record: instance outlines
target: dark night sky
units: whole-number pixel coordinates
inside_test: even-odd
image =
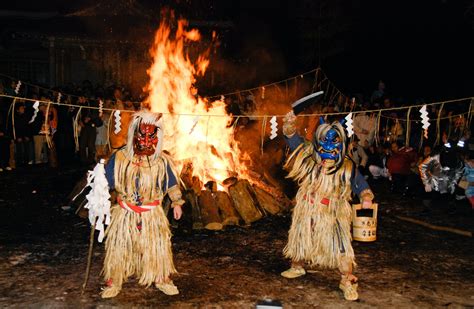
[[[327,48],[334,39],[342,42],[343,49],[337,53],[322,59],[322,66],[328,75],[343,91],[369,93],[375,89],[379,79],[384,79],[391,94],[408,98],[443,99],[474,95],[474,9],[468,10],[474,4],[473,0],[370,1],[358,0],[351,1],[338,0],[338,7],[337,19],[347,25],[343,33],[322,42],[322,49]],[[301,63],[295,60],[297,54],[307,52],[313,55],[315,50],[305,51],[297,48],[295,18],[290,13],[294,5],[303,0],[260,0],[221,1],[213,0],[164,1],[140,0],[144,6],[154,8],[163,3],[168,3],[187,18],[232,20],[240,39],[233,44],[239,44],[247,40],[269,45],[267,49],[283,56],[287,75],[311,69],[317,64],[317,58],[311,63]],[[51,0],[37,1],[25,0],[19,1],[1,2],[0,9],[69,12],[96,2],[91,0],[75,1]],[[323,10],[321,15],[330,19],[334,14]],[[319,15],[318,10],[307,15]],[[275,75],[275,79],[284,77]],[[258,40],[259,36],[266,39]]]

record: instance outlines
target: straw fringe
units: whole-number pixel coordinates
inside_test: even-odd
[[[343,165],[334,174],[326,174],[327,169],[322,167],[314,158],[313,147],[310,143],[305,143],[296,149],[289,159],[286,167],[292,166],[289,176],[299,183],[300,187],[296,197],[296,205],[293,211],[292,223],[289,233],[288,242],[284,250],[284,256],[294,261],[304,261],[313,266],[332,268],[338,268],[343,257],[350,260],[355,265],[350,233],[351,217],[351,207],[349,203],[351,192],[350,182],[353,164],[349,159],[345,159]],[[323,198],[328,198],[330,201],[329,205],[320,204]]]
[[[164,282],[171,275],[177,272],[173,263],[171,240],[171,233],[168,221],[161,206],[157,206],[153,210],[140,214],[122,209],[119,205],[115,205],[112,209],[112,220],[106,232],[106,253],[104,264],[103,273],[105,280],[111,279],[114,285],[120,287],[130,276],[135,275],[139,280],[139,285],[149,286],[155,282]],[[141,231],[137,228],[141,224]]]
[[[111,212],[111,223],[106,231],[106,256],[104,262],[103,274],[106,280],[112,279],[114,286],[120,287],[130,276],[135,275],[139,280],[139,284],[149,286],[155,282],[163,282],[176,272],[173,262],[172,254],[171,233],[168,221],[161,205],[157,206],[151,210],[140,214],[123,209],[118,205],[113,205]],[[143,198],[144,205],[157,200],[163,200],[164,193],[163,189],[168,187],[169,176],[167,172],[167,166],[176,176],[176,169],[168,155],[163,153],[158,157],[141,157],[141,162],[137,156],[130,161],[126,147],[116,152],[114,175],[116,190],[124,201],[135,203],[136,193]],[[141,225],[141,230],[137,227]]]
[[[139,196],[145,199],[143,203],[152,202],[157,199],[163,200],[163,195],[162,189],[156,184],[163,184],[167,189],[169,177],[167,173],[167,166],[171,164],[167,156],[163,154],[155,159],[150,159],[153,157],[143,157],[147,159],[138,163],[138,156],[131,160],[128,159],[127,153],[124,149],[117,151],[115,162],[115,166],[114,173],[116,190],[123,196],[123,199],[129,202],[135,202],[134,196],[138,192]]]

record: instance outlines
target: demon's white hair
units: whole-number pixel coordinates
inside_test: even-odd
[[[126,146],[127,153],[130,159],[132,159],[134,155],[134,137],[136,133],[139,128],[140,124],[146,124],[155,125],[158,129],[157,135],[158,137],[158,142],[156,147],[155,152],[152,158],[153,160],[157,158],[161,154],[163,145],[163,122],[161,113],[154,113],[147,110],[142,110],[133,114],[133,117],[128,129],[127,143]]]

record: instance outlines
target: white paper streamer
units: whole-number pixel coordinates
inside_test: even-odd
[[[348,137],[350,137],[354,134],[353,127],[352,112],[345,117],[346,123],[346,128],[348,135]]]
[[[428,138],[428,129],[430,125],[427,109],[427,105],[423,105],[420,110],[421,117],[422,121],[422,127],[424,131],[424,136],[427,140]]]
[[[278,127],[278,125],[276,117],[277,116],[273,116],[270,121],[271,126],[269,127],[271,128],[270,139],[272,140],[277,137]]]
[[[20,88],[22,84],[23,83],[19,80],[17,84],[16,83],[16,87],[15,90],[14,90],[17,95],[18,95]]]
[[[95,223],[95,229],[99,231],[98,242],[102,242],[105,235],[105,225],[109,225],[111,219],[110,208],[111,204],[110,200],[109,187],[105,173],[104,159],[101,159],[99,163],[94,167],[93,171],[88,171],[86,187],[91,187],[91,191],[86,195],[87,203],[84,207],[89,210],[89,220],[91,225]]]
[[[30,121],[29,122],[30,124],[34,122],[34,121],[37,116],[39,109],[39,103],[40,105],[39,101],[35,101],[34,105],[33,103],[34,112]]]
[[[104,104],[103,100],[99,100],[99,116],[102,116],[103,114],[103,108]]]
[[[117,134],[121,131],[121,121],[120,110],[116,110],[114,113],[115,119],[115,128],[114,133]]]
[[[57,103],[60,103],[61,102],[62,94],[59,92],[58,91]]]

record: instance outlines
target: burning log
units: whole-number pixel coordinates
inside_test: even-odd
[[[274,215],[278,214],[281,210],[278,202],[273,196],[262,189],[255,186],[253,186],[256,198],[259,204],[264,211],[272,215]]]
[[[238,180],[236,177],[230,177],[228,178],[223,181],[223,185],[227,188],[230,187],[230,186],[235,184]]]
[[[231,199],[227,193],[222,191],[219,191],[215,193],[215,199],[223,220],[222,223],[224,226],[229,225],[238,225],[239,221],[239,215],[235,209],[234,207]]]
[[[204,228],[202,221],[201,214],[198,203],[198,201],[196,193],[192,190],[187,190],[184,195],[186,201],[189,206],[190,206],[192,215],[192,219],[193,223],[192,226],[193,230],[200,230]]]
[[[214,181],[208,181],[205,185],[204,184],[205,188],[213,193],[216,193],[217,191],[217,183]]]
[[[199,178],[200,177],[194,176],[193,175],[194,169],[191,161],[186,161],[188,162],[185,162],[182,169],[181,170],[180,177],[187,189],[191,189],[196,193],[194,194],[199,195],[203,184]]]
[[[192,181],[193,175],[193,168],[192,163],[188,161],[184,163],[182,169],[181,168],[180,178],[188,189],[192,188],[193,184],[193,179]]]
[[[257,204],[252,195],[252,188],[247,180],[239,180],[233,185],[229,187],[229,193],[234,203],[236,209],[247,225],[262,218],[262,214],[260,210],[256,206]]]
[[[193,176],[192,179],[192,184],[191,189],[196,193],[194,194],[199,195],[203,186],[203,182],[197,176]]]
[[[199,204],[201,212],[202,221],[205,229],[212,230],[221,230],[223,227],[216,201],[213,195],[213,193],[207,190],[202,190],[200,195],[198,199],[199,199]]]

